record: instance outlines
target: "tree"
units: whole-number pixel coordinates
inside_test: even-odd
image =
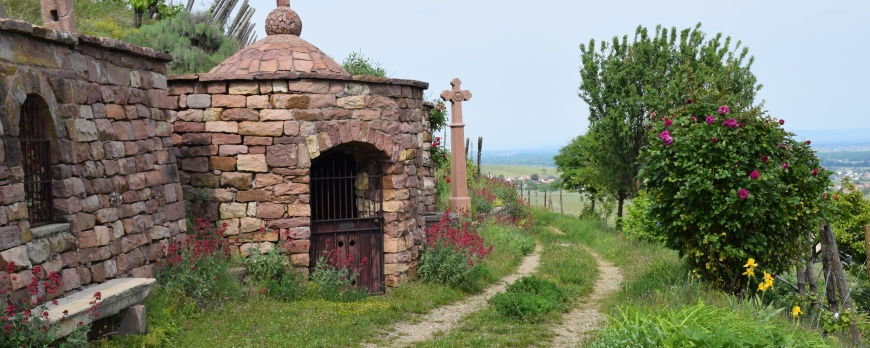
[[[499,174],[498,177],[500,180],[504,180],[505,178],[506,177],[502,174]]]
[[[560,148],[559,152],[554,158],[557,172],[561,173],[560,185],[563,189],[575,192],[586,193],[590,196],[592,212],[595,210],[595,202],[598,197],[599,189],[602,185],[603,180],[600,176],[600,168],[594,163],[591,153],[595,151],[593,139],[581,134],[575,138],[568,144]]]
[[[207,72],[238,51],[239,47],[235,41],[227,38],[221,31],[218,25],[213,22],[207,14],[203,13],[191,14],[183,10],[171,18],[158,21],[152,24],[145,25],[124,40],[130,43],[141,46],[150,47],[158,51],[164,52],[173,56],[174,60],[169,66],[169,74],[179,74],[201,72]]]
[[[750,70],[754,57],[743,63],[749,51],[738,42],[732,51],[730,36],[722,40],[722,33],[707,41],[698,23],[695,28],[682,30],[678,37],[676,27],[669,31],[658,26],[652,38],[645,27],[639,26],[631,43],[624,35],[621,41],[615,36],[610,43],[602,42],[598,49],[594,40],[580,47],[582,53],[581,82],[578,95],[588,104],[590,125],[586,136],[593,138],[598,150],[590,154],[601,167],[600,177],[607,178],[601,187],[618,200],[618,217],[623,215],[624,200],[636,196],[641,184],[637,179],[642,164],[638,159],[641,150],[648,144],[646,134],[650,120],[647,116],[666,112],[674,102],[685,102],[694,91],[713,88],[725,92],[722,101],[738,112],[752,106],[757,90],[761,88]]]
[[[870,224],[870,203],[863,196],[863,192],[857,189],[854,184],[848,178],[843,180],[842,184],[843,188],[842,191],[830,194],[834,203],[834,207],[832,217],[829,222],[832,226],[835,237],[840,250],[849,255],[856,260],[861,260],[865,259],[865,243],[864,226]]]
[[[532,181],[537,182],[539,181],[539,176],[536,172],[535,174],[532,174],[530,178]]]
[[[642,176],[649,196],[649,215],[656,235],[663,236],[668,247],[677,250],[691,268],[694,275],[708,280],[728,291],[740,291],[748,279],[743,274],[745,262],[752,257],[768,272],[776,274],[786,270],[805,254],[811,244],[806,237],[817,232],[820,220],[828,209],[825,191],[831,184],[829,172],[821,167],[808,142],[796,141],[793,134],[781,128],[785,121],[772,119],[756,107],[736,114],[724,103],[729,94],[706,90],[691,103],[682,102],[669,112],[667,118],[653,122],[649,148],[644,152],[645,165]]]

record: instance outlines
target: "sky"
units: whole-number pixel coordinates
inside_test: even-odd
[[[752,70],[764,87],[758,94],[773,117],[786,119],[786,129],[800,134],[824,131],[866,129],[870,141],[870,115],[867,111],[870,43],[870,1],[837,0],[741,1],[588,1],[374,0],[292,0],[291,5],[304,23],[301,37],[340,62],[352,52],[360,51],[386,68],[390,77],[423,81],[431,84],[426,93],[432,100],[449,87],[450,79],[459,78],[474,97],[463,105],[466,138],[484,137],[484,151],[562,146],[587,129],[588,106],[578,97],[580,57],[579,44],[633,34],[639,24],[651,29],[658,25],[686,29],[700,22],[708,38],[719,32],[748,47],[755,60]],[[249,0],[257,10],[253,18],[260,38],[265,37],[263,20],[276,5],[275,0]],[[197,0],[197,6],[204,6],[207,0]]]

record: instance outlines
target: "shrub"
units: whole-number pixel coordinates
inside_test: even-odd
[[[352,52],[341,64],[346,71],[352,75],[361,75],[377,77],[386,77],[387,74],[386,70],[382,68],[380,63],[368,58],[361,52]]]
[[[625,235],[629,238],[633,240],[641,241],[653,244],[664,244],[665,239],[662,235],[657,233],[655,229],[655,222],[649,212],[650,202],[648,195],[645,190],[640,190],[637,197],[631,200],[631,204],[626,207],[626,216],[623,221],[622,227]]]
[[[830,193],[834,207],[832,217],[830,221],[840,250],[856,259],[860,260],[864,259],[865,249],[865,243],[864,226],[870,224],[870,202],[863,198],[862,192],[854,187],[856,186],[847,179],[842,182],[843,189],[842,192]]]
[[[238,294],[239,290],[238,284],[227,272],[230,266],[229,254],[223,234],[225,225],[215,229],[209,222],[199,218],[195,225],[193,233],[185,235],[174,243],[165,248],[166,258],[162,268],[158,273],[158,279],[167,291],[182,295],[189,296],[201,305],[209,304],[214,300]]]
[[[651,203],[649,208],[650,218],[656,221],[656,234],[665,237],[667,246],[677,250],[692,268],[693,273],[729,291],[741,288],[742,265],[752,256],[775,274],[785,270],[809,248],[804,237],[816,232],[825,206],[823,195],[830,182],[830,172],[821,168],[808,142],[793,140],[794,135],[779,127],[786,121],[773,119],[754,107],[733,114],[729,107],[717,103],[717,96],[712,95],[680,105],[666,117],[658,117],[652,127],[650,145],[645,153],[645,167],[643,177]]]
[[[367,297],[369,293],[368,289],[364,287],[356,287],[356,280],[360,272],[359,269],[369,263],[367,256],[360,260],[358,266],[355,262],[353,254],[349,254],[347,259],[343,260],[338,257],[337,248],[330,251],[328,247],[319,258],[316,263],[311,273],[311,282],[314,287],[314,292],[326,300],[334,301],[349,302],[358,300]],[[328,246],[331,240],[327,239],[325,244]]]
[[[472,190],[471,198],[471,202],[473,210],[479,214],[487,214],[493,209],[496,196],[484,186],[479,189]]]
[[[136,45],[148,47],[171,55],[174,59],[168,67],[168,74],[177,74],[207,72],[238,51],[239,47],[236,42],[226,37],[217,24],[213,22],[207,14],[203,13],[191,14],[183,10],[170,19],[161,20],[152,24],[144,25],[127,37],[125,41]]]
[[[249,256],[242,261],[248,272],[250,279],[257,282],[264,282],[268,280],[279,279],[285,272],[287,256],[282,254],[280,248],[273,248],[264,253],[257,248],[249,248]]]
[[[265,283],[265,287],[270,297],[282,301],[292,301],[301,298],[305,293],[305,285],[304,280],[300,272],[292,271],[281,274],[279,278],[269,278]]]
[[[488,270],[481,263],[486,256],[492,252],[492,246],[485,247],[483,238],[466,221],[458,229],[450,225],[449,210],[442,217],[440,221],[426,230],[427,239],[422,252],[418,274],[422,280],[457,287],[465,291],[476,291],[488,274]]]
[[[528,276],[520,279],[507,287],[506,292],[497,294],[488,300],[500,314],[519,319],[533,321],[538,320],[548,313],[561,311],[567,308],[567,302],[568,298],[565,291],[552,282],[533,276]]]

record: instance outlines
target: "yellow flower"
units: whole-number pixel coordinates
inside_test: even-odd
[[[758,288],[759,291],[766,292],[766,290],[770,287],[764,282],[760,282]]]
[[[743,267],[753,268],[753,269],[758,266],[755,261],[754,258],[749,258],[748,261]]]
[[[793,318],[797,319],[802,314],[804,314],[799,306],[794,306],[792,310],[792,314]]]
[[[747,270],[742,274],[747,276],[752,277],[755,275],[754,270],[754,268],[750,267],[751,268],[747,268]]]
[[[766,285],[767,288],[772,288],[773,286],[774,279],[773,279],[772,275],[766,272],[762,272],[764,273],[764,277],[763,280]]]

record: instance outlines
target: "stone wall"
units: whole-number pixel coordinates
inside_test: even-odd
[[[393,286],[415,272],[418,248],[423,241],[423,212],[434,209],[434,181],[429,156],[431,137],[422,98],[425,84],[385,79],[362,81],[348,77],[343,79],[301,78],[297,75],[264,77],[258,80],[226,81],[219,73],[170,77],[169,95],[180,108],[173,115],[175,152],[180,161],[181,181],[187,194],[199,189],[198,196],[208,195],[214,202],[201,204],[195,211],[198,216],[227,223],[227,235],[241,243],[240,253],[255,245],[266,251],[279,239],[276,229],[288,229],[296,240],[291,252],[292,263],[298,267],[309,267],[310,223],[309,169],[314,158],[336,146],[366,149],[382,163],[383,175],[385,224],[384,247],[386,286]]]
[[[75,290],[86,284],[119,277],[154,277],[154,260],[162,257],[161,245],[167,243],[170,237],[184,230],[184,208],[175,160],[170,151],[172,141],[168,110],[176,107],[168,97],[165,63],[172,58],[167,55],[113,40],[50,30],[18,21],[0,19],[0,138],[0,242],[0,271],[12,260],[19,266],[11,289],[17,297],[27,296],[25,286],[30,282],[32,266],[41,265],[46,272],[56,271],[61,274],[64,292]],[[44,100],[50,120],[54,206],[58,223],[31,229],[28,219],[19,136],[19,120],[23,102],[34,97]]]

